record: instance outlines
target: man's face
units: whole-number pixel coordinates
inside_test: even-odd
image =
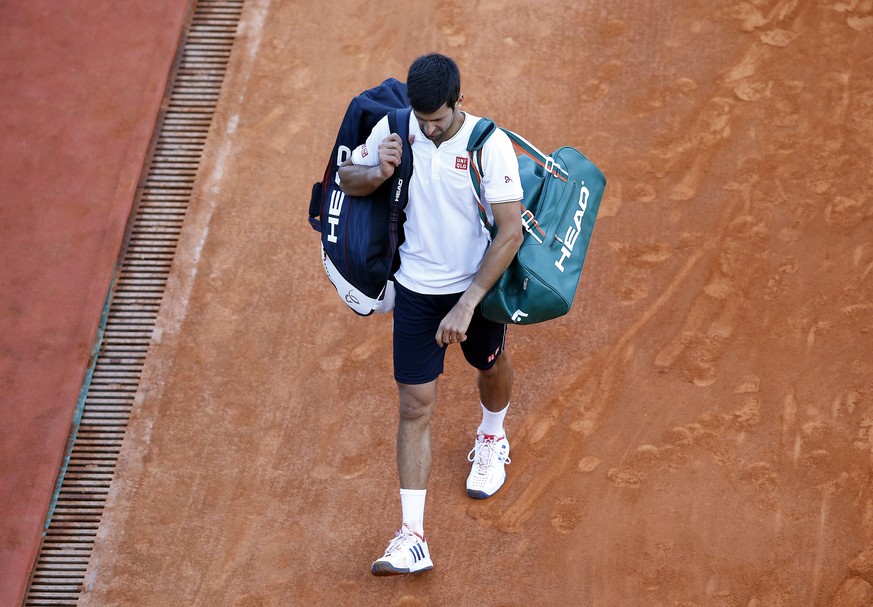
[[[439,109],[432,113],[428,114],[423,114],[414,112],[420,128],[427,138],[438,145],[455,134],[459,127],[459,104],[456,104],[454,108],[449,108],[445,103]]]

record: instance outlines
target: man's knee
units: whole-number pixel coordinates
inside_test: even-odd
[[[429,418],[435,405],[436,395],[436,386],[434,381],[427,384],[416,385],[398,384],[399,392],[399,414],[401,419],[407,421],[418,420],[422,418]]]

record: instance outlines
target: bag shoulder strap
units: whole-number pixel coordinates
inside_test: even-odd
[[[413,158],[411,146],[409,142],[409,119],[411,112],[411,108],[393,109],[387,113],[390,132],[395,133],[400,137],[402,144],[401,164],[396,168],[393,178],[393,193],[390,200],[392,212],[390,218],[393,222],[398,220],[400,212],[405,208],[408,198],[408,185],[412,172]]]
[[[473,188],[477,199],[481,201],[482,157],[482,149],[485,143],[496,130],[498,126],[491,119],[485,118],[481,118],[474,127],[468,140],[467,149],[470,160],[468,166]],[[480,204],[480,214],[482,211]]]
[[[477,151],[481,149],[486,141],[494,132],[497,127],[496,123],[488,118],[481,118],[474,127],[468,141],[467,150],[470,151]]]
[[[467,149],[469,157],[468,168],[474,193],[477,200],[477,206],[481,222],[491,233],[492,239],[495,235],[495,228],[489,221],[481,200],[482,162],[482,150],[486,142],[498,127],[492,119],[482,117],[474,127],[468,140]]]
[[[390,110],[387,114],[390,132],[395,133],[400,137],[402,144],[401,163],[395,170],[392,180],[392,186],[389,201],[389,233],[391,249],[395,250],[399,247],[402,237],[402,232],[400,226],[400,218],[408,201],[408,189],[413,169],[413,158],[412,149],[409,143],[409,124],[411,107]]]
[[[411,112],[411,108],[408,107],[404,108],[400,108],[389,111],[387,115],[389,124],[389,128],[392,133],[397,133],[405,143],[404,150],[406,145],[408,145],[409,123],[409,117]]]
[[[481,201],[481,181],[484,174],[482,164],[482,150],[487,140],[498,128],[507,135],[518,153],[529,157],[542,167],[543,171],[564,182],[569,181],[569,173],[555,161],[552,157],[545,154],[521,136],[510,130],[496,125],[492,119],[482,118],[474,127],[469,139],[467,147],[470,159],[469,164],[469,171],[474,190],[478,203],[478,211],[483,224],[488,228],[493,237],[495,233],[495,227],[489,222]]]

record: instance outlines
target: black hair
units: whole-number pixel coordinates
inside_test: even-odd
[[[453,110],[459,98],[460,92],[460,72],[456,63],[449,57],[434,52],[417,58],[410,66],[407,79],[407,91],[411,106],[416,111],[427,114],[435,112],[444,104]]]

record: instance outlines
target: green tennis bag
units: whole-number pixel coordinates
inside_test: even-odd
[[[525,232],[523,242],[515,258],[481,302],[482,315],[495,322],[527,325],[550,320],[567,314],[574,299],[606,181],[602,172],[580,152],[571,147],[561,147],[549,157],[513,131],[502,129],[509,137],[518,153],[519,170],[524,192],[522,203],[522,222]],[[480,177],[487,168],[481,166],[482,146],[497,127],[493,120],[483,119],[475,126],[467,147],[471,160],[469,169],[476,196],[480,196]],[[480,203],[479,210],[482,221],[494,234],[497,227],[490,224]]]

